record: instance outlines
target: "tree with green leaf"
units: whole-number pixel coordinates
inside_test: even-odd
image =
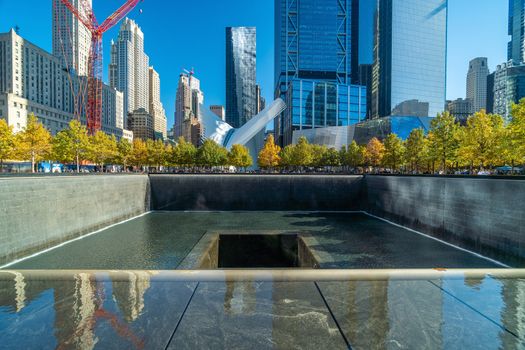
[[[338,167],[342,164],[339,152],[334,148],[328,148],[323,154],[321,162],[322,165],[325,166],[329,167],[331,169],[335,168],[333,167]]]
[[[402,140],[395,134],[391,132],[385,139],[383,143],[384,145],[384,154],[382,159],[382,163],[386,168],[390,168],[393,172],[397,172],[398,168],[402,166],[404,161],[405,147]]]
[[[116,162],[124,167],[124,171],[127,171],[127,167],[131,162],[132,155],[133,151],[133,145],[129,140],[125,138],[122,138],[118,141],[117,146],[117,153]]]
[[[52,150],[51,135],[47,129],[43,126],[32,113],[28,118],[26,127],[21,132],[17,133],[15,139],[16,153],[21,160],[30,160],[32,172],[36,172],[36,164],[49,156]]]
[[[185,141],[184,137],[180,137],[176,145],[173,149],[173,157],[172,155],[173,163],[178,166],[189,167],[194,166],[197,162],[197,149],[192,143]]]
[[[263,148],[260,152],[258,156],[258,160],[257,161],[259,166],[263,169],[271,169],[279,166],[281,159],[280,154],[281,150],[280,146],[276,145],[274,141],[274,138],[272,134],[270,134],[267,139]]]
[[[238,144],[234,144],[228,154],[228,164],[234,166],[238,168],[245,169],[253,165],[253,160],[247,147]]]
[[[432,119],[430,127],[429,140],[429,146],[433,155],[440,162],[442,170],[446,174],[449,166],[457,160],[457,153],[459,146],[459,125],[456,121],[455,117],[448,112],[444,112]]]
[[[117,143],[116,139],[114,135],[110,136],[100,130],[93,135],[89,137],[88,158],[95,164],[100,166],[102,171],[104,170],[104,166],[117,157],[118,152]]]
[[[306,138],[303,136],[299,138],[297,143],[293,149],[292,158],[292,165],[298,167],[306,167],[311,166],[314,160],[313,149]]]
[[[70,163],[74,160],[74,156],[71,147],[71,141],[68,134],[66,130],[62,130],[55,135],[52,140],[52,153],[51,157],[55,160],[61,163],[66,164]]]
[[[351,144],[346,147],[343,147],[341,155],[341,159],[342,163],[346,166],[354,169],[363,165],[365,161],[366,151],[365,147],[358,145],[354,139]]]
[[[328,148],[324,145],[312,144],[310,146],[312,157],[311,167],[312,166],[317,167],[321,167],[328,166],[325,161],[326,161],[326,157],[328,150]]]
[[[281,151],[279,155],[280,159],[279,165],[285,168],[289,168],[293,166],[293,162],[294,150],[295,146],[293,145],[286,145]]]
[[[13,154],[13,150],[15,139],[13,132],[12,127],[7,124],[6,120],[0,118],[0,172],[4,171],[3,170],[3,164],[5,160],[9,159]]]
[[[76,120],[72,120],[67,128],[59,132],[53,139],[53,153],[55,160],[65,164],[75,162],[76,166],[76,171],[79,172],[81,162],[85,160],[89,147],[89,139],[86,127]]]
[[[223,147],[218,144],[214,140],[206,139],[203,144],[197,151],[197,164],[203,167],[209,168],[218,166],[222,166],[226,165],[228,157],[228,151]]]
[[[411,131],[405,143],[405,159],[411,172],[419,173],[421,168],[424,166],[427,161],[428,157],[428,143],[426,138],[424,130],[422,128],[418,128]]]

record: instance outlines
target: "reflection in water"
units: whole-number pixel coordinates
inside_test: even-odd
[[[112,281],[114,276],[110,275],[111,283],[103,281],[97,281],[96,275],[85,273],[78,273],[72,280],[50,281],[35,281],[27,280],[23,274],[16,272],[10,272],[13,276],[13,280],[3,280],[0,296],[0,308],[5,307],[0,312],[0,322],[2,317],[2,313],[19,315],[20,322],[30,322],[31,315],[22,314],[23,309],[32,303],[43,303],[52,306],[55,315],[53,328],[48,325],[36,325],[38,329],[53,329],[53,333],[57,343],[57,349],[75,348],[84,349],[93,349],[99,340],[96,333],[97,326],[104,324],[104,328],[109,328],[122,338],[127,340],[137,349],[143,348],[144,340],[136,336],[130,326],[138,319],[145,309],[145,295],[150,286],[150,278],[155,272],[144,272],[127,272],[128,276],[127,280]],[[43,300],[50,295],[43,292],[47,290],[52,290],[52,300]]]
[[[254,314],[256,310],[256,290],[254,281],[238,282],[226,281],[226,291],[224,297],[224,307],[226,314],[233,315],[239,314],[248,315]]]
[[[503,306],[501,309],[502,314],[501,317],[503,325],[521,339],[525,341],[525,280],[507,280],[501,280],[503,288],[502,292],[503,302],[502,301]],[[509,345],[508,343],[503,345]]]

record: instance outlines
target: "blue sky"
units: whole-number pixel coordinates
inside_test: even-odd
[[[257,26],[257,77],[263,89],[263,93],[268,100],[273,97],[273,43],[274,39],[273,18],[273,0],[192,0],[145,0],[129,15],[141,25],[145,38],[146,53],[150,56],[150,62],[161,75],[162,100],[167,112],[169,128],[173,123],[174,103],[179,72],[184,68],[194,68],[205,96],[205,105],[225,103],[225,26]],[[500,63],[506,61],[508,0],[449,0],[448,57],[448,71],[447,98],[464,97],[466,73],[469,59],[480,56],[488,57],[491,71]],[[51,50],[51,0],[0,0],[0,32],[5,32],[18,24],[22,36],[47,50]],[[121,4],[124,0],[93,0],[96,14],[100,22]],[[105,57],[104,62],[106,80],[110,40],[117,37],[118,28],[114,28],[104,36]]]

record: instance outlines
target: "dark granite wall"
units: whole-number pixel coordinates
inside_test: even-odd
[[[367,204],[363,209],[372,214],[433,236],[507,263],[513,266],[523,266],[525,262],[525,180],[477,178],[408,177],[398,176],[365,176],[364,183],[366,200],[362,202]]]
[[[150,175],[152,210],[311,210],[336,210],[340,211],[359,210],[362,206],[361,183],[364,179],[360,176],[292,176],[270,175],[253,176],[247,175]]]

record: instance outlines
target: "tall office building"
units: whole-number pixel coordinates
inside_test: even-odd
[[[117,41],[112,41],[111,46],[111,62],[109,66],[109,74],[110,86],[124,93],[125,110],[126,114],[130,113],[141,108],[149,112],[149,58],[144,51],[144,36],[142,30],[133,20],[126,18],[121,25]]]
[[[165,110],[161,101],[160,90],[160,78],[158,74],[153,67],[149,67],[149,112],[153,119],[154,125],[154,130],[157,138],[167,139],[167,122]]]
[[[326,92],[317,91],[316,96],[331,96],[331,91],[348,90],[351,84],[366,84],[367,77],[358,73],[361,65],[365,71],[367,64],[373,63],[373,35],[374,15],[376,6],[375,1],[359,0],[340,1],[336,0],[305,0],[297,1],[275,0],[275,96],[280,97],[287,101],[306,101],[307,93],[297,90],[301,86],[317,86],[317,90],[329,82],[330,89]],[[307,112],[297,107],[291,114],[287,111],[274,120],[275,141],[284,146],[292,142],[292,132],[313,124],[304,120]],[[318,99],[315,105],[318,112],[316,117],[324,120],[325,110],[330,110],[333,106],[324,106],[325,102]],[[336,94],[334,103],[344,105],[344,101]],[[359,105],[358,96],[353,96],[352,104]],[[360,120],[355,110],[355,115],[348,120]],[[287,96],[289,91],[293,91],[294,96]],[[346,100],[346,109],[350,103]],[[347,120],[344,115],[340,120]],[[336,119],[328,116],[327,120]],[[325,122],[315,124],[320,126]]]
[[[216,115],[223,121],[225,121],[225,110],[223,106],[221,105],[213,105],[211,106],[210,107],[210,111]]]
[[[480,111],[482,109],[487,109],[487,78],[489,74],[487,59],[486,57],[479,57],[470,61],[467,77],[467,85],[466,98],[470,100],[472,104],[472,113]]]
[[[257,114],[256,107],[256,28],[252,27],[226,27],[226,122],[235,128],[239,128]]]
[[[80,76],[68,71],[65,67],[62,59],[51,54],[21,37],[13,29],[9,32],[0,34],[0,119],[5,119],[13,128],[14,132],[20,132],[27,124],[27,117],[33,113],[53,135],[67,127],[69,122],[79,116],[81,121],[85,124],[85,111],[82,107],[81,102],[86,100],[85,96],[80,96],[73,92],[79,91],[79,86],[86,86],[86,77]],[[123,95],[115,89],[104,84],[102,91],[102,131],[114,135],[118,138],[126,136],[127,130],[123,130],[124,126],[124,116]]]
[[[509,30],[508,34],[511,36],[511,40],[508,45],[508,61],[513,61],[515,65],[525,62],[525,24],[524,20],[525,14],[525,4],[524,0],[509,0],[509,24],[508,26]]]
[[[260,113],[262,111],[266,108],[266,101],[264,97],[262,95],[262,91],[260,85],[257,84],[256,87],[256,114]]]
[[[374,50],[375,59],[373,71],[372,102],[372,117],[377,118],[395,115],[395,111],[402,111],[407,116],[429,116],[434,117],[444,109],[446,90],[446,58],[447,36],[447,17],[448,5],[447,0],[378,0],[378,11]],[[423,111],[421,107],[428,105],[427,110]],[[408,109],[410,105],[415,106],[414,110]]]
[[[88,76],[88,61],[91,44],[91,34],[87,28],[82,24],[60,0],[53,0],[52,5],[52,54],[64,60],[64,67],[73,68],[78,75],[84,76]],[[93,0],[70,0],[70,3],[81,13],[85,12],[85,4],[91,8]]]
[[[182,73],[179,79],[176,97],[174,135],[175,139],[181,137],[199,147],[202,132],[199,117],[199,110],[204,102],[204,96],[200,89],[200,81],[194,77],[193,73]]]
[[[508,120],[511,116],[511,112],[512,104],[517,103],[523,98],[525,98],[525,64],[521,64],[515,65],[512,60],[508,62],[497,66],[496,70],[494,73],[494,90],[493,113],[498,114]]]

